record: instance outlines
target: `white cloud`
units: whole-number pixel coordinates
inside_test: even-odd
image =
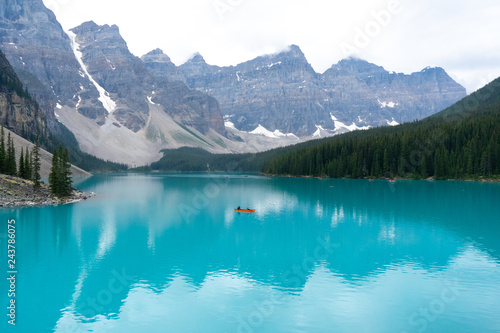
[[[372,36],[367,45],[359,48],[358,56],[391,70],[408,73],[420,70],[429,65],[442,67],[471,91],[477,89],[488,78],[500,76],[500,48],[495,33],[500,30],[500,4],[495,0],[485,0],[478,2],[467,0],[441,0],[437,2],[429,0],[359,0],[355,1],[303,0],[272,1],[256,0],[214,0],[166,1],[144,0],[139,2],[127,0],[44,0],[49,7],[53,9],[64,28],[69,29],[87,20],[93,20],[99,24],[117,24],[133,53],[139,56],[157,47],[162,48],[178,65],[184,62],[195,52],[200,52],[209,63],[220,65],[230,65],[251,59],[259,55],[278,51],[293,43],[299,45],[315,69],[322,72],[346,56],[339,46],[347,44],[354,45],[357,32],[368,30]],[[399,3],[399,13],[390,15],[388,24],[378,24],[374,14],[386,11],[395,3]]]

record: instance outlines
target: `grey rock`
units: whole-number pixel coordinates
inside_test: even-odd
[[[0,124],[6,128],[26,138],[35,139],[35,135],[43,133],[47,129],[46,118],[35,101],[28,96],[24,90],[21,82],[3,52],[0,49]]]
[[[116,25],[106,25],[100,26],[92,22],[86,22],[70,30],[77,35],[75,40],[79,45],[83,60],[88,72],[96,82],[108,92],[117,105],[114,115],[123,125],[136,132],[145,126],[148,116],[147,91],[152,92],[154,84],[153,79],[140,59],[131,54]],[[86,114],[92,118],[94,114]]]
[[[87,97],[79,104],[83,107],[92,107],[103,116],[105,112],[97,99],[99,96],[97,91],[87,78],[81,75],[81,71],[70,44],[70,39],[63,30],[52,11],[45,7],[42,0],[5,0],[0,3],[0,46],[25,85],[37,100],[48,119],[54,121],[55,117],[53,111],[56,103],[73,106],[78,102],[76,92],[85,92]]]
[[[104,25],[100,26],[92,22],[87,22],[71,30],[76,34],[76,40],[83,55],[83,60],[89,73],[110,95],[117,104],[115,116],[123,125],[136,132],[144,127],[147,121],[149,112],[148,100],[161,105],[164,111],[180,123],[192,127],[206,135],[211,128],[225,136],[225,129],[218,102],[214,98],[195,90],[189,89],[183,82],[175,81],[175,66],[161,50],[156,50],[143,57],[144,62],[129,51],[126,43],[120,34],[117,26]],[[160,74],[164,71],[172,70],[168,76],[173,78],[167,79]],[[159,67],[163,70],[154,70]],[[87,116],[94,117],[93,113]]]
[[[53,13],[45,7],[42,0],[6,0],[0,3],[0,47],[4,52],[22,81],[40,105],[50,123],[57,121],[54,112],[57,104],[77,109],[81,114],[100,125],[104,124],[108,113],[99,100],[99,92],[86,74],[75,56],[70,38],[63,30]],[[87,71],[97,83],[107,91],[116,103],[115,117],[123,125],[136,132],[145,126],[149,116],[148,97],[163,99],[173,97],[177,104],[169,103],[170,107],[164,111],[171,114],[182,124],[194,126],[204,134],[211,128],[225,135],[222,115],[217,102],[213,98],[188,88],[175,85],[175,89],[161,77],[157,78],[154,71],[150,72],[139,58],[132,55],[120,34],[117,26],[99,26],[93,22],[87,22],[72,29]],[[151,96],[153,90],[157,91],[157,95]],[[49,128],[57,128],[49,124]]]
[[[141,59],[144,63],[149,71],[158,78],[163,79],[167,79],[170,81],[185,81],[184,76],[180,70],[162,50],[158,48],[154,50],[141,57]]]
[[[277,129],[285,133],[293,133],[300,136],[309,136],[317,130],[316,124],[328,130],[336,130],[331,115],[347,125],[355,124],[360,127],[385,125],[394,118],[399,123],[421,119],[439,111],[451,105],[466,95],[465,89],[454,81],[440,68],[426,69],[421,72],[408,75],[389,72],[382,67],[355,58],[345,59],[334,65],[323,74],[316,73],[298,46],[292,45],[288,50],[277,54],[262,56],[236,66],[222,67],[208,65],[199,53],[184,64],[178,67],[184,76],[184,81],[191,87],[212,95],[219,101],[222,113],[228,117],[239,130],[251,131],[260,124],[272,131]],[[164,70],[165,77],[175,72],[170,64],[169,70]]]

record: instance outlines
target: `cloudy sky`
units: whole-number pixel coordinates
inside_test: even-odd
[[[140,56],[159,46],[178,65],[182,64],[196,52],[200,52],[208,63],[216,65],[233,65],[267,53],[274,53],[284,49],[291,44],[299,45],[309,61],[317,72],[323,72],[333,64],[351,55],[364,59],[393,71],[408,73],[419,71],[428,66],[440,66],[471,92],[500,76],[500,4],[497,0],[349,0],[182,0],[42,0],[56,15],[66,30],[74,27],[85,21],[92,20],[99,24],[117,24],[132,53]]]

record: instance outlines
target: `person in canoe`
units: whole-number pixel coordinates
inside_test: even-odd
[[[255,212],[255,209],[250,209],[248,206],[246,210],[245,209],[241,209],[241,208],[239,205],[238,208],[234,209],[235,211],[240,212],[251,213]]]

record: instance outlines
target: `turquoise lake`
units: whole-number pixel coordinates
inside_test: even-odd
[[[500,184],[466,182],[386,181],[274,178],[229,174],[126,174],[96,176],[79,183],[77,188],[98,193],[97,197],[71,205],[0,210],[0,229],[2,281],[0,285],[1,332],[147,332],[287,332],[500,332]],[[9,219],[16,219],[16,326],[8,325],[7,224]],[[254,214],[234,213],[238,205],[257,209]]]

